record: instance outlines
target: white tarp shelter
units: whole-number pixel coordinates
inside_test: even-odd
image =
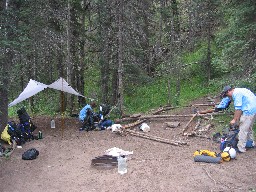
[[[79,96],[85,97],[84,96],[74,90],[63,78],[59,78],[58,80],[53,83],[49,85],[46,85],[44,84],[31,79],[30,80],[28,84],[21,94],[20,94],[18,98],[17,98],[8,105],[8,107],[9,107],[13,106],[22,101],[38,93],[46,88],[51,88],[65,92]]]
[[[28,84],[21,94],[20,94],[18,98],[17,98],[7,106],[9,107],[13,106],[22,101],[32,96],[45,89],[46,87],[47,89],[47,85],[44,84],[31,79],[30,80]]]
[[[51,88],[65,92],[79,96],[85,97],[84,96],[74,90],[63,78],[59,78],[58,80],[53,83],[47,86],[50,88]]]

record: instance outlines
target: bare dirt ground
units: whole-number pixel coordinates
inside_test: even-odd
[[[21,149],[17,147],[9,159],[2,157],[0,159],[0,192],[7,192],[87,192],[100,191],[105,192],[110,191],[121,192],[139,192],[196,191],[256,191],[256,149],[251,149],[243,154],[238,154],[236,159],[229,162],[225,162],[218,164],[198,162],[194,162],[193,153],[199,149],[207,149],[212,151],[219,152],[219,144],[210,139],[198,137],[186,137],[181,134],[184,126],[188,123],[190,117],[179,118],[180,124],[177,128],[166,129],[165,121],[173,121],[173,119],[161,119],[156,120],[150,119],[145,122],[152,128],[148,134],[170,139],[188,142],[189,145],[176,146],[146,139],[130,135],[124,136],[117,135],[108,130],[100,131],[79,131],[80,124],[76,118],[56,118],[56,129],[50,129],[50,117],[32,117],[33,121],[38,127],[33,134],[37,134],[40,129],[43,134],[43,139],[26,142]],[[128,165],[128,172],[123,175],[118,174],[116,166],[110,169],[91,167],[91,160],[95,157],[104,155],[105,151],[116,146],[126,151],[133,151],[133,154],[129,156]],[[39,156],[33,160],[22,160],[22,153],[31,148],[36,148],[39,152]],[[187,108],[179,112],[179,114],[191,114],[191,109]],[[211,138],[213,128],[207,134]],[[195,122],[192,122],[190,126],[195,126]],[[201,103],[204,101],[197,101]]]

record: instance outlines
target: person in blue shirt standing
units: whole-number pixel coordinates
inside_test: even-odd
[[[237,145],[239,152],[246,152],[246,144],[248,140],[252,140],[252,146],[254,146],[255,145],[253,133],[253,125],[255,121],[256,117],[256,97],[254,93],[248,89],[246,88],[234,88],[228,85],[229,86],[225,86],[222,92],[222,97],[227,97],[232,98],[234,102],[234,106],[235,110],[233,119],[229,122],[231,126],[237,124],[239,125],[239,129],[238,138],[239,140]]]
[[[83,124],[83,127],[79,129],[81,130],[85,130],[86,128],[87,132],[91,127],[91,125],[92,127],[94,122],[93,117],[93,108],[97,107],[96,106],[95,102],[91,102],[90,104],[85,105],[82,109],[79,114],[79,118],[80,122],[84,123]]]

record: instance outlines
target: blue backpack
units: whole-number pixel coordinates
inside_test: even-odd
[[[220,150],[222,151],[227,147],[231,147],[235,149],[237,149],[238,139],[237,134],[238,136],[239,130],[240,129],[237,129],[230,131],[228,135],[224,135],[221,139]],[[255,147],[253,145],[253,141],[251,140],[247,140],[245,148],[251,148]]]
[[[223,135],[221,139],[220,150],[222,151],[227,147],[231,147],[236,149],[237,147],[238,140],[237,136],[239,132],[239,129],[234,129],[236,130],[229,131],[229,133],[224,135],[224,137]]]

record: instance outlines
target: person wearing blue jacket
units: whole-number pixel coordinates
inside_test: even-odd
[[[256,97],[254,93],[250,90],[246,88],[234,88],[228,85],[229,86],[225,86],[222,92],[222,96],[224,97],[228,96],[230,99],[232,98],[234,102],[234,106],[235,110],[233,118],[230,122],[230,126],[237,124],[239,125],[239,129],[238,138],[239,140],[237,145],[239,152],[246,152],[246,144],[247,140],[251,140],[252,142],[252,146],[254,146],[255,145],[253,133],[253,125],[255,121],[256,117]]]
[[[215,107],[215,108],[203,111],[199,111],[199,114],[203,114],[216,112],[223,111],[229,108],[230,102],[231,104],[231,100],[230,98],[226,96],[227,97],[222,98],[221,102]]]
[[[93,125],[93,118],[92,116],[93,112],[93,108],[97,107],[95,106],[97,105],[93,102],[89,103],[91,104],[86,104],[82,109],[79,114],[79,120],[83,123],[83,127],[79,129],[82,130],[83,130],[87,128],[88,131],[89,127]]]

